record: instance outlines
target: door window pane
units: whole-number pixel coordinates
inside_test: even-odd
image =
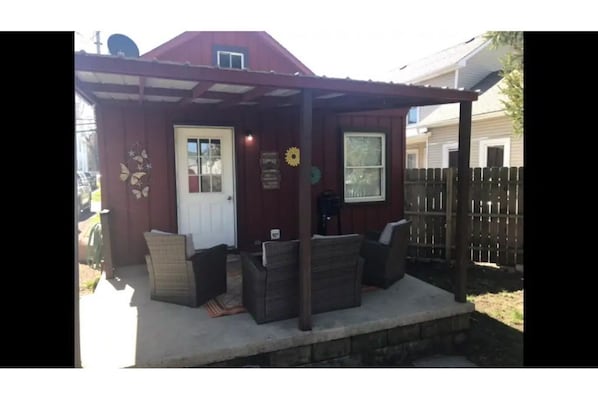
[[[212,175],[212,192],[222,192],[222,177],[219,175]]]
[[[189,185],[189,193],[198,193],[199,191],[199,177],[197,176],[190,176],[188,177]]]
[[[198,144],[196,139],[188,139],[188,145],[187,143],[188,151],[188,156],[191,157],[197,157],[198,148]]]
[[[201,192],[211,192],[210,177],[209,175],[205,176],[202,175],[201,178]]]

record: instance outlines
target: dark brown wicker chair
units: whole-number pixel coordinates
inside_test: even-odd
[[[223,244],[197,252],[187,260],[186,255],[186,237],[182,235],[145,232],[144,235],[150,254],[145,256],[149,274],[151,292],[150,299],[194,307],[198,307],[216,296],[226,292],[226,264],[227,246]]]
[[[260,257],[245,253],[241,253],[243,273],[243,304],[258,324],[295,317],[298,315],[299,289],[298,241],[264,243],[267,264],[264,266]],[[319,313],[361,305],[361,285],[363,261],[359,256],[363,236],[357,235],[312,238],[312,313]]]
[[[380,287],[385,289],[404,277],[406,256],[409,239],[409,232],[411,221],[406,222],[399,224],[393,226],[390,241],[388,245],[379,242],[380,232],[368,232],[362,246],[361,255],[365,261],[363,273],[363,284]]]

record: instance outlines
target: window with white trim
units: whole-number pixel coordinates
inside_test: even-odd
[[[407,115],[407,124],[415,124],[419,122],[419,107],[411,107]]]
[[[504,138],[480,140],[480,167],[506,167],[510,166],[510,138]]]
[[[417,149],[413,149],[411,150],[407,150],[406,157],[406,168],[409,169],[413,169],[418,168],[418,151]]]
[[[385,201],[386,165],[385,133],[369,132],[345,132],[343,138],[344,160],[344,201],[348,203]]]
[[[218,66],[222,68],[239,69],[244,69],[245,65],[244,54],[242,53],[227,51],[217,51],[217,58]]]

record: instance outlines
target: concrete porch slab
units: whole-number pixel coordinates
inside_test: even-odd
[[[145,265],[118,267],[115,280],[101,279],[94,294],[80,298],[80,325],[82,366],[88,368],[159,367],[180,367],[199,366],[240,357],[332,340],[468,313],[474,310],[473,303],[455,303],[453,294],[433,286],[408,275],[388,289],[363,293],[361,307],[334,311],[313,315],[313,331],[299,331],[297,318],[259,325],[246,313],[210,319],[205,307],[193,308],[149,300],[149,281]]]

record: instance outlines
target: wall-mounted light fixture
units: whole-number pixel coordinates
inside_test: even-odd
[[[253,141],[253,132],[251,130],[247,130],[245,133],[245,135],[246,141],[250,142]]]

